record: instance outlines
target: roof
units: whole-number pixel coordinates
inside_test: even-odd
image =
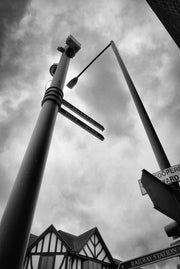
[[[28,247],[34,243],[32,242],[35,242],[38,237],[39,236],[33,235],[35,234],[30,234],[28,245]]]
[[[123,260],[116,259],[118,258],[113,258],[115,264],[118,265],[123,262],[121,261]]]
[[[96,227],[78,236],[72,235],[74,234],[67,233],[63,231],[59,230],[58,233],[71,249],[74,252],[79,252],[95,231],[97,229]]]
[[[75,247],[74,246],[74,241],[76,240],[77,236],[74,235],[60,230],[59,229],[58,233],[61,237],[66,243],[70,249],[74,251]]]
[[[30,237],[27,252],[29,252],[46,234],[50,232],[54,232],[59,238],[63,243],[71,254],[75,255],[79,255],[79,253],[87,243],[93,234],[97,236],[99,239],[104,249],[108,256],[108,257],[112,264],[116,264],[104,241],[102,237],[97,228],[98,227],[95,227],[83,233],[78,236],[74,235],[70,233],[65,232],[61,230],[57,231],[55,227],[52,225],[51,225],[39,236],[38,236],[31,234]]]

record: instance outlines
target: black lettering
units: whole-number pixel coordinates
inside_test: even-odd
[[[175,177],[171,176],[169,178],[171,181],[172,182],[175,180],[173,178]]]
[[[158,173],[153,173],[154,176],[158,178],[161,178],[162,176],[161,172],[156,172]]]
[[[170,168],[171,173],[174,173],[175,172],[173,167]]]
[[[178,172],[178,167],[174,167],[174,172]]]
[[[164,181],[165,184],[170,184],[171,182],[169,178],[165,178]]]
[[[179,180],[179,176],[178,175],[174,175],[174,178],[177,182]]]
[[[171,183],[174,182],[178,181],[179,180],[179,176],[177,175],[173,175],[175,176],[170,176],[169,178]]]

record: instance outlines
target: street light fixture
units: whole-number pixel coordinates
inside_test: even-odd
[[[78,76],[75,77],[68,82],[66,86],[71,89],[77,84],[78,80],[78,79],[91,64],[104,52],[107,48],[111,46],[111,43],[109,43],[94,59],[80,72]]]

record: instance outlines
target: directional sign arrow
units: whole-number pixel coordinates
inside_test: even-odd
[[[119,264],[119,268],[121,269],[140,268],[140,266],[146,266],[150,264],[156,263],[160,261],[166,260],[180,255],[180,244],[174,246],[159,250],[155,252],[150,253],[143,256],[138,257],[121,263]]]
[[[72,111],[80,116],[90,123],[94,125],[94,126],[98,128],[102,131],[104,131],[104,127],[100,124],[90,117],[74,106],[68,102],[64,99],[62,100],[62,104]]]
[[[180,189],[174,189],[171,187],[163,183],[150,173],[146,170],[144,169],[143,168],[142,173],[141,181],[148,194],[154,205],[154,208],[171,218],[180,223]]]
[[[172,166],[159,171],[152,174],[153,175],[159,179],[159,180],[167,185],[170,185],[180,181],[180,164],[178,164],[173,166]],[[141,179],[138,180],[138,181],[142,195],[148,194],[147,193],[142,184]]]

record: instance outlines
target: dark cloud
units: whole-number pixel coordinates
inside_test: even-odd
[[[15,1],[11,0],[6,0],[8,1],[2,1],[0,5],[0,26],[1,24],[0,33],[0,59],[2,56],[2,49],[4,45],[5,47],[5,42],[7,37],[11,31],[13,26],[15,26],[19,23],[23,16],[26,11],[27,7],[31,0],[19,0]]]
[[[2,53],[0,60],[0,78],[1,104],[1,109],[6,116],[1,118],[0,125],[0,152],[4,151],[10,139],[13,140],[13,137],[17,135],[18,128],[24,127],[24,132],[29,125],[34,112],[32,109],[33,104],[38,102],[38,81],[41,68],[47,64],[47,63],[43,56],[44,50],[45,38],[37,22],[37,13],[32,10],[28,10],[28,8],[30,1],[10,1],[5,1],[3,6],[1,4],[1,11],[4,17],[7,17],[7,21],[4,21],[3,27],[6,28],[6,36],[2,31],[3,46],[0,47]],[[28,17],[22,23],[23,16],[27,15]],[[10,20],[9,15],[12,15],[12,21]],[[46,70],[48,74],[49,65]],[[40,86],[44,87],[45,82]],[[42,98],[44,89],[42,88]]]
[[[15,1],[11,0],[2,1],[0,5],[0,26],[1,24],[0,33],[0,70],[1,68],[0,76],[1,84],[0,86],[2,91],[3,86],[4,86],[3,82],[5,78],[14,76],[21,72],[23,67],[19,63],[19,59],[22,57],[24,41],[16,37],[16,32],[19,27],[19,24],[24,15],[25,15],[30,2],[30,0],[19,0]],[[12,39],[12,34],[14,36]]]

